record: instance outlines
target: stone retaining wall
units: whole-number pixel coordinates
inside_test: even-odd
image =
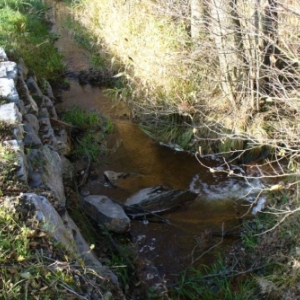
[[[18,159],[18,177],[29,189],[23,191],[22,198],[34,205],[36,213],[36,217],[41,223],[45,230],[49,231],[54,239],[60,242],[64,246],[85,260],[87,266],[92,268],[105,278],[109,277],[111,282],[118,284],[117,277],[107,268],[103,266],[90,250],[76,225],[65,210],[66,200],[64,188],[64,180],[70,179],[72,172],[64,172],[71,164],[65,156],[70,152],[67,130],[58,120],[53,102],[54,98],[51,86],[46,81],[40,88],[34,75],[30,73],[22,62],[18,63],[9,61],[4,50],[0,48],[0,122],[11,125],[13,139],[2,142],[6,147],[15,151]],[[62,174],[67,174],[68,178],[64,178]],[[42,191],[37,194],[36,190]],[[11,199],[8,194],[7,199]],[[64,212],[59,214],[58,211]]]

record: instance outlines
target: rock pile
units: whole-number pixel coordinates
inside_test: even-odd
[[[28,190],[23,191],[21,198],[35,209],[36,218],[42,223],[43,229],[48,231],[55,240],[74,253],[81,259],[85,260],[86,266],[92,268],[101,276],[110,280],[113,284],[118,285],[117,277],[106,267],[102,265],[92,252],[82,236],[79,229],[65,210],[66,200],[64,182],[72,180],[72,169],[70,172],[70,163],[65,156],[70,152],[67,129],[59,122],[53,102],[54,98],[51,87],[48,82],[43,82],[42,87],[40,87],[35,77],[22,62],[18,63],[9,61],[4,50],[0,48],[0,122],[12,127],[12,138],[3,142],[4,147],[14,150],[18,159],[18,175],[24,186],[28,186]],[[36,190],[42,193],[32,193]]]

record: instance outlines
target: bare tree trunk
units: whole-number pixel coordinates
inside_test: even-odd
[[[275,0],[269,0],[265,7],[264,12],[263,35],[264,41],[263,56],[264,54],[263,61],[263,65],[262,72],[267,73],[265,77],[265,91],[269,96],[277,92],[273,89],[276,89],[276,83],[272,79],[272,75],[274,73],[276,66],[276,57],[279,53],[277,45],[278,33],[278,20],[277,5]]]
[[[237,20],[235,15],[236,13],[236,6],[234,0],[211,0],[210,5],[210,14],[211,18],[210,25],[210,31],[215,43],[219,56],[219,61],[221,72],[221,84],[225,97],[229,99],[232,109],[236,109],[236,84],[240,73],[239,69],[241,65],[238,53],[239,52],[236,46],[240,38],[240,28],[237,28],[238,24],[235,20]]]
[[[190,1],[191,11],[191,36],[192,40],[197,41],[199,40],[201,28],[201,18],[202,20],[201,5],[200,0],[192,0]]]
[[[203,0],[190,0],[191,20],[191,37],[192,39],[195,43],[199,43],[202,34],[208,34],[207,26],[208,18],[208,2]]]
[[[277,0],[210,0],[209,4],[210,10],[210,31],[211,35],[214,40],[219,56],[219,61],[221,72],[221,84],[224,94],[229,100],[234,110],[240,103],[243,107],[242,110],[254,108],[259,109],[259,102],[262,94],[266,95],[274,93],[272,90],[277,84],[271,80],[270,73],[274,73],[275,64],[278,53],[277,41],[278,27]],[[249,90],[253,94],[249,103]],[[245,12],[249,12],[249,18],[245,17]]]

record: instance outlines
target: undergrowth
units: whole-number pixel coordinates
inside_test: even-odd
[[[300,238],[300,216],[298,200],[295,197],[296,188],[292,189],[272,195],[269,206],[266,210],[262,212],[253,220],[245,224],[245,230],[242,236],[244,250],[246,254],[245,259],[249,266],[254,269],[258,268],[258,271],[253,271],[252,274],[257,287],[257,294],[260,295],[258,299],[299,299],[299,295],[300,289],[298,283],[300,279],[300,250],[299,246]]]
[[[207,53],[201,51],[201,55],[197,53],[196,64],[190,59],[189,54],[192,44],[187,31],[186,22],[180,19],[174,22],[171,15],[161,13],[157,15],[156,6],[150,1],[145,1],[139,5],[134,1],[129,4],[114,3],[114,8],[106,1],[78,1],[71,6],[70,13],[74,17],[71,25],[76,40],[87,48],[91,53],[92,62],[101,67],[105,66],[119,74],[114,87],[107,90],[107,94],[118,100],[126,101],[131,108],[133,117],[140,122],[157,124],[154,129],[151,125],[147,131],[159,139],[164,139],[167,135],[172,136],[172,143],[177,143],[186,150],[188,137],[183,134],[184,129],[192,133],[191,126],[183,121],[172,123],[172,133],[166,125],[163,116],[179,115],[177,117],[192,115],[195,111],[195,107],[200,105],[209,98],[208,94],[214,90],[207,81],[203,80],[204,74],[208,71],[203,61],[207,61]],[[197,90],[201,90],[202,98],[198,97]],[[212,54],[208,60],[213,60]],[[101,14],[96,13],[101,10]]]
[[[18,61],[21,56],[24,60],[26,65],[40,78],[47,78],[48,80],[55,81],[62,77],[64,71],[64,67],[62,57],[54,46],[54,41],[57,37],[49,32],[50,24],[45,20],[45,16],[47,9],[43,2],[38,0],[30,0],[26,1],[20,0],[6,0],[0,2],[0,44],[5,50],[11,60]]]
[[[181,300],[214,299],[247,299],[260,300],[299,299],[300,290],[299,286],[300,274],[300,211],[294,197],[297,188],[268,194],[267,208],[253,217],[243,220],[241,228],[241,239],[219,256],[215,263],[206,266],[202,265],[198,268],[188,268],[179,274],[177,282],[168,288],[171,299]],[[288,205],[289,210],[285,210]]]
[[[19,199],[7,196],[0,199],[0,298],[5,300],[20,299],[36,300],[37,299],[87,299],[83,297],[87,286],[93,283],[95,292],[100,296],[105,288],[105,281],[83,265],[80,260],[52,239],[49,232],[43,231],[34,214],[25,211]]]
[[[193,300],[199,300],[197,299],[206,300],[217,299],[232,300],[257,299],[251,290],[255,283],[250,279],[240,278],[231,274],[227,267],[225,262],[220,258],[216,263],[208,267],[204,267],[202,271],[193,268],[187,269],[180,274],[178,282],[171,290],[172,299],[177,300],[182,300],[186,299]]]
[[[0,150],[0,169],[1,173],[0,180],[0,290],[0,299],[7,300],[13,300],[26,299],[30,300],[45,299],[58,299],[62,300],[69,299],[87,299],[83,296],[87,291],[87,286],[94,285],[93,290],[93,294],[102,295],[107,287],[107,282],[98,276],[95,271],[85,267],[82,259],[64,247],[53,239],[50,232],[43,229],[44,224],[38,221],[36,211],[31,209],[31,205],[23,200],[22,192],[31,192],[30,188],[20,181],[16,173],[18,169],[18,158],[15,152],[1,145]],[[3,135],[2,138],[8,137]]]
[[[74,147],[71,153],[76,157],[83,157],[88,158],[94,160],[101,154],[105,154],[108,150],[106,146],[105,139],[107,134],[112,133],[113,129],[113,123],[108,117],[104,116],[99,113],[95,111],[88,112],[79,108],[75,106],[67,112],[65,112],[63,116],[63,120],[71,124],[75,127],[73,130],[74,132],[73,137],[74,143]]]

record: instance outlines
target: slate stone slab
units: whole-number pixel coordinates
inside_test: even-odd
[[[188,190],[171,190],[166,188],[162,186],[157,186],[143,189],[126,200],[124,208],[127,214],[133,216],[146,215],[150,213],[160,213],[172,210],[178,208],[183,205],[194,200],[199,195],[195,193]]]
[[[15,80],[16,80],[18,74],[18,70],[17,65],[15,62],[8,61],[0,63],[0,78],[9,78]]]
[[[7,100],[11,102],[19,102],[20,99],[17,91],[15,85],[14,80],[10,78],[0,78],[0,98]]]
[[[15,103],[8,103],[0,106],[0,120],[9,124],[14,124],[21,123],[22,119],[22,116],[18,108]]]
[[[97,222],[106,226],[108,230],[118,233],[123,233],[128,231],[130,227],[130,220],[124,211],[122,207],[105,196],[99,195],[90,195],[84,198],[83,203],[84,209],[88,216]]]

